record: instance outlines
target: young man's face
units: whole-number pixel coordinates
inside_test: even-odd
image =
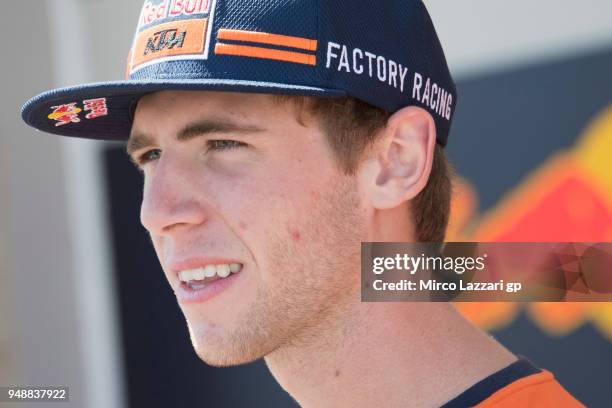
[[[301,124],[294,108],[275,101],[269,95],[204,92],[161,92],[144,97],[138,104],[132,131],[133,158],[141,163],[145,177],[141,221],[150,234],[158,257],[187,321],[192,341],[200,358],[212,365],[240,364],[265,356],[280,347],[317,335],[328,319],[343,304],[359,301],[359,244],[367,235],[367,219],[356,179],[342,172],[315,120],[309,118]],[[181,282],[178,272],[224,264],[241,264],[240,271],[213,282]]]

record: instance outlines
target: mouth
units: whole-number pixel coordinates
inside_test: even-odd
[[[228,278],[230,275],[239,273],[242,269],[243,265],[239,263],[233,263],[229,264],[207,265],[199,268],[180,271],[178,274],[181,284],[185,284],[191,290],[197,291],[218,280]]]
[[[225,263],[209,264],[189,269],[180,270],[177,272],[180,284],[176,292],[177,298],[180,303],[200,303],[208,300],[217,295],[225,289],[238,278],[244,267],[242,263],[233,262],[235,263]]]

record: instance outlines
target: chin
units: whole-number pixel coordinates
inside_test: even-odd
[[[242,365],[251,363],[259,359],[261,357],[250,357],[236,353],[228,352],[228,350],[216,350],[202,346],[198,346],[194,345],[194,348],[199,359],[210,366],[217,367],[229,367]]]
[[[255,361],[263,357],[267,354],[264,347],[254,347],[255,343],[261,345],[263,344],[239,333],[233,333],[221,330],[217,327],[211,328],[211,326],[195,328],[189,323],[189,331],[193,347],[197,355],[202,361],[211,366],[220,367],[227,367],[247,364]]]

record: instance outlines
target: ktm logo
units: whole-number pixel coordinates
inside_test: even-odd
[[[196,60],[201,59],[207,59],[208,34],[209,22],[208,18],[188,18],[190,19],[175,20],[153,26],[138,33],[135,39],[128,65],[129,76],[139,69],[155,63],[188,58]]]
[[[153,37],[149,38],[144,51],[144,55],[148,55],[150,53],[156,53],[165,50],[170,50],[176,48],[182,48],[186,37],[187,31],[180,32],[176,29],[168,29],[160,31],[154,33]]]

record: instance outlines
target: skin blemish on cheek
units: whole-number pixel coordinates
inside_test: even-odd
[[[246,230],[247,228],[247,226],[245,222],[241,220],[240,220],[238,224],[239,226],[242,230]]]
[[[292,239],[294,242],[300,241],[301,237],[301,233],[296,229],[289,228],[289,232]]]
[[[335,370],[334,375],[334,377],[339,377],[341,373],[340,370]]]

